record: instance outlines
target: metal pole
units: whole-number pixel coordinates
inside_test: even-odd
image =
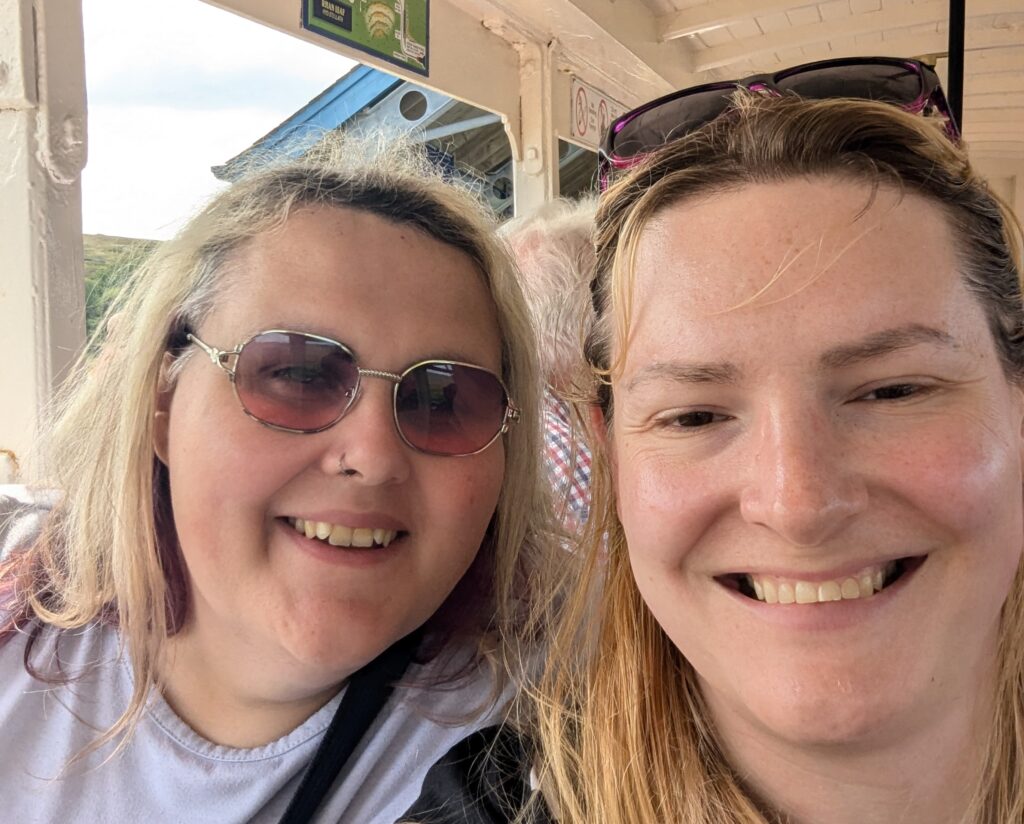
[[[948,101],[955,121],[962,133],[963,127],[963,94],[965,19],[965,0],[950,0],[949,7],[948,56]]]

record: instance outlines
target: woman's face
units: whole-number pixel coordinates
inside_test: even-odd
[[[302,692],[335,684],[431,616],[467,570],[477,552],[496,504],[505,471],[502,439],[477,455],[446,458],[418,453],[402,442],[394,424],[391,381],[364,376],[358,401],[335,426],[314,435],[271,430],[245,415],[225,374],[197,349],[185,366],[172,394],[167,451],[175,521],[191,587],[193,618],[184,636],[196,638],[207,654],[243,660],[270,678],[284,677],[284,689]],[[229,262],[228,289],[197,333],[209,345],[229,350],[259,331],[274,329],[307,331],[345,342],[355,353],[361,367],[396,372],[428,357],[479,364],[500,374],[501,355],[495,307],[477,269],[466,255],[415,230],[354,209],[323,208],[298,211],[277,231],[256,237]],[[388,547],[347,548],[296,532],[294,519],[356,529],[398,531]]]
[[[759,735],[804,744],[876,740],[940,718],[972,699],[991,672],[1000,613],[1022,549],[1022,404],[1020,391],[1005,377],[983,310],[962,284],[946,218],[930,201],[882,188],[872,202],[867,187],[828,178],[751,186],[668,208],[643,232],[637,258],[632,332],[622,372],[613,382],[614,416],[610,433],[618,508],[638,589],[664,630],[695,668],[715,719],[733,741]]]

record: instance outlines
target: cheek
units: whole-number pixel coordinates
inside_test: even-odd
[[[1005,428],[981,426],[976,421],[961,420],[955,431],[936,431],[931,439],[917,442],[917,450],[908,446],[896,456],[897,479],[893,483],[912,504],[912,511],[923,513],[940,532],[940,538],[963,549],[950,559],[962,572],[962,595],[990,601],[994,598],[1000,603],[1008,591],[1019,563],[1024,539],[1024,510],[1020,458],[1014,435]]]
[[[982,425],[977,421],[951,416],[942,423],[916,438],[894,446],[886,459],[893,486],[898,489],[920,509],[951,531],[966,536],[977,535],[1021,523],[1022,489],[1020,456],[1012,434],[1006,430]]]
[[[707,527],[721,506],[724,476],[689,464],[666,450],[653,449],[621,453],[615,464],[614,478],[618,515],[624,530],[634,565],[672,566],[680,562]]]
[[[298,471],[301,460],[300,449],[282,449],[270,432],[249,419],[238,409],[233,397],[223,398],[223,387],[203,385],[202,381],[182,382],[172,404],[169,425],[169,468],[175,522],[186,558],[195,544],[200,543],[210,552],[233,543],[226,538],[245,534],[244,542],[251,542],[254,534],[268,527],[267,504],[271,497]]]
[[[433,513],[445,532],[449,533],[451,545],[463,547],[459,555],[473,557],[496,508],[504,476],[504,460],[500,450],[495,450],[495,455],[483,454],[463,463],[467,459],[455,458],[441,458],[442,463],[438,468],[445,471],[424,481],[424,489],[429,491],[428,512]]]

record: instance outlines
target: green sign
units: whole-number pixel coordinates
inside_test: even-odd
[[[429,0],[303,0],[302,24],[304,28],[424,76],[428,73]]]

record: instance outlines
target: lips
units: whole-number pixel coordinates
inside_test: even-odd
[[[927,556],[910,556],[885,562],[866,566],[850,574],[827,579],[816,576],[812,581],[799,575],[785,576],[757,573],[736,573],[717,577],[718,581],[750,598],[769,604],[795,604],[806,605],[848,600],[861,600],[873,597],[909,572],[916,570],[924,561]]]

